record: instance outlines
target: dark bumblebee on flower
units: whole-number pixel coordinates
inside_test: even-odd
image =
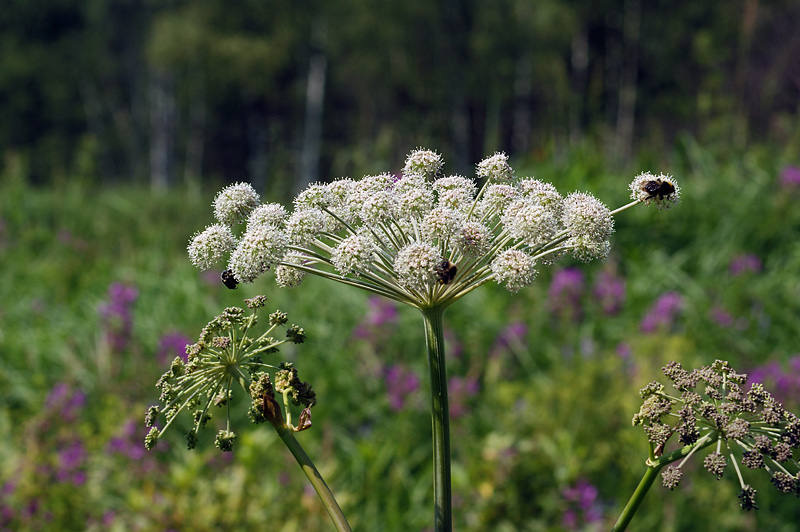
[[[646,182],[641,185],[641,190],[648,194],[650,198],[657,198],[661,200],[670,196],[675,193],[675,186],[668,180],[660,178],[658,178]]]
[[[236,289],[238,282],[235,277],[231,269],[225,269],[221,274],[221,281],[227,288],[232,289]]]
[[[440,284],[446,285],[453,281],[456,276],[457,272],[457,266],[449,261],[445,259],[438,265],[435,269],[436,276]]]

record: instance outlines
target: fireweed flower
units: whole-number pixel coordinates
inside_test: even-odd
[[[434,444],[434,495],[437,512],[436,530],[450,530],[449,431],[447,387],[444,353],[443,318],[445,308],[487,282],[497,282],[513,293],[533,283],[539,268],[569,254],[582,261],[606,258],[610,249],[609,239],[614,231],[614,215],[637,204],[656,202],[660,207],[677,201],[680,189],[670,176],[660,176],[661,182],[653,194],[635,194],[629,203],[613,212],[591,194],[576,192],[563,197],[552,185],[534,179],[516,176],[505,154],[497,153],[477,164],[477,179],[444,174],[442,156],[432,151],[418,148],[407,157],[400,176],[387,173],[355,179],[339,179],[327,184],[314,183],[296,197],[292,214],[272,218],[250,214],[262,208],[254,203],[252,192],[223,190],[214,203],[216,219],[239,234],[234,222],[251,217],[228,258],[227,266],[238,282],[251,283],[271,268],[281,286],[297,286],[302,277],[288,279],[287,271],[311,274],[356,287],[417,308],[423,313],[431,377]],[[630,188],[640,190],[648,181],[637,175]],[[207,264],[194,260],[201,269]]]
[[[679,293],[669,291],[663,294],[659,297],[642,320],[640,324],[640,330],[645,333],[652,333],[662,329],[666,329],[671,326],[679,315],[683,307],[683,298]]]
[[[122,351],[126,349],[133,333],[133,307],[138,295],[137,287],[115,282],[108,287],[108,300],[99,305],[98,309],[108,343],[115,351]]]
[[[800,448],[800,418],[786,410],[760,383],[753,383],[745,390],[747,375],[737,373],[724,361],[718,360],[711,365],[689,371],[672,361],[663,368],[663,373],[671,382],[672,391],[658,381],[649,384],[639,392],[644,400],[639,412],[633,416],[633,425],[642,426],[650,443],[651,454],[647,464],[654,472],[669,464],[662,472],[663,486],[673,489],[679,485],[684,464],[702,449],[714,448],[703,460],[703,467],[718,479],[733,474],[740,487],[740,506],[745,510],[756,509],[755,490],[744,480],[748,473],[740,464],[748,469],[763,470],[771,476],[773,485],[782,493],[800,494],[800,480],[796,450]],[[666,452],[670,441],[676,439],[681,447],[671,452]]]
[[[387,397],[390,407],[394,412],[398,412],[404,409],[406,402],[419,388],[420,380],[414,371],[401,365],[390,365],[385,370],[384,379],[386,387]]]
[[[602,520],[602,503],[598,500],[599,490],[585,479],[579,479],[574,486],[567,487],[562,490],[562,497],[567,507],[562,517],[562,524],[566,530],[585,530],[590,523],[595,523]]]
[[[169,370],[163,374],[156,385],[161,391],[161,405],[150,406],[145,417],[145,425],[151,428],[145,440],[145,447],[152,450],[158,439],[173,422],[181,411],[191,411],[193,426],[186,435],[189,450],[195,447],[199,430],[210,421],[215,407],[226,407],[226,427],[218,432],[215,445],[223,451],[230,451],[236,438],[230,427],[230,403],[234,395],[233,384],[238,383],[260,406],[252,406],[250,414],[254,422],[271,421],[274,425],[283,426],[283,418],[278,410],[270,409],[271,416],[264,415],[264,407],[276,405],[275,393],[283,394],[286,411],[286,425],[295,430],[301,430],[310,426],[310,408],[316,401],[313,389],[297,379],[297,370],[285,363],[278,365],[269,364],[263,361],[278,352],[278,347],[287,342],[302,343],[305,338],[304,330],[295,325],[287,328],[284,339],[278,340],[269,335],[288,323],[286,314],[278,311],[269,316],[269,329],[258,337],[248,336],[258,321],[255,311],[264,306],[266,299],[263,295],[245,301],[254,312],[246,316],[244,309],[233,307],[228,308],[204,327],[197,342],[186,347],[188,358],[175,357]],[[292,427],[288,402],[306,407],[299,428]],[[161,414],[167,422],[159,429],[155,422]],[[274,386],[270,380],[269,370],[274,370]]]
[[[584,277],[582,272],[575,268],[567,268],[557,271],[554,275],[548,293],[548,303],[552,312],[558,317],[569,320],[579,321],[582,315],[581,298],[583,294],[584,284]]]
[[[595,280],[593,288],[593,295],[600,307],[606,315],[617,315],[621,310],[625,300],[626,289],[625,280],[621,277],[617,276],[613,271],[605,270],[600,272]]]

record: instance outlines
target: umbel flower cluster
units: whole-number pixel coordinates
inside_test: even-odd
[[[161,376],[156,385],[161,391],[161,406],[150,406],[144,421],[151,429],[145,440],[146,449],[153,449],[161,435],[176,419],[180,412],[186,410],[192,412],[192,427],[186,434],[188,448],[192,449],[196,446],[199,429],[204,427],[212,418],[213,407],[226,408],[226,428],[219,430],[214,443],[221,451],[231,451],[237,435],[230,429],[230,404],[233,398],[233,383],[237,383],[254,399],[249,414],[253,422],[271,421],[274,425],[285,426],[274,392],[283,395],[287,424],[293,430],[302,430],[310,426],[310,409],[316,402],[315,394],[308,384],[300,381],[296,369],[286,362],[276,366],[264,362],[263,358],[278,352],[278,348],[286,342],[301,343],[306,339],[303,329],[295,325],[287,328],[284,339],[278,340],[270,336],[279,327],[284,327],[288,322],[287,314],[277,311],[269,315],[269,329],[258,337],[251,338],[249,334],[258,321],[255,311],[265,305],[266,296],[258,296],[244,301],[253,312],[249,314],[237,307],[227,308],[204,327],[197,343],[187,346],[187,360],[176,357],[168,371]],[[298,427],[291,427],[290,402],[304,407]],[[157,418],[163,414],[167,422],[160,430],[156,425]],[[269,370],[274,370],[274,382],[270,379]]]
[[[706,447],[715,446],[713,451],[704,458],[703,466],[719,479],[726,471],[730,460],[740,486],[740,505],[744,510],[756,509],[756,490],[745,483],[739,461],[749,469],[764,470],[771,476],[772,483],[780,492],[800,496],[800,481],[796,451],[800,446],[800,418],[783,408],[761,384],[753,382],[745,392],[746,375],[737,373],[724,361],[718,360],[712,364],[689,372],[676,362],[671,362],[662,369],[676,391],[670,394],[662,383],[653,382],[640,391],[644,401],[640,410],[633,418],[633,424],[643,426],[652,448],[650,465],[673,463],[662,471],[663,486],[672,489],[679,485],[682,475],[682,467],[693,454]],[[668,441],[676,434],[683,447],[665,456],[664,451]]]
[[[458,175],[444,176],[441,155],[423,148],[410,153],[400,176],[387,173],[354,180],[345,177],[326,184],[312,184],[295,198],[291,215],[278,203],[263,204],[251,185],[239,182],[222,190],[213,202],[217,222],[194,236],[188,248],[191,261],[205,270],[227,259],[223,280],[230,287],[251,282],[273,267],[279,286],[297,286],[308,273],[353,285],[421,309],[447,306],[484,283],[495,281],[514,293],[534,281],[538,265],[547,265],[568,253],[583,261],[606,258],[610,248],[609,237],[614,231],[613,214],[641,202],[665,207],[677,202],[681,191],[670,177],[643,173],[630,184],[633,202],[613,212],[591,194],[576,192],[563,197],[553,185],[531,178],[517,178],[504,153],[495,154],[476,165],[478,181]],[[245,223],[240,235],[235,228]]]

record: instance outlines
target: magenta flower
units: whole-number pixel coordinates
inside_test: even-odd
[[[752,254],[741,254],[734,257],[729,264],[729,271],[732,276],[737,276],[749,273],[758,273],[762,271],[763,266],[760,258]]]
[[[662,329],[668,329],[672,325],[682,309],[683,305],[683,297],[679,294],[675,292],[667,292],[660,296],[642,320],[640,326],[641,331],[647,333],[652,333]]]
[[[490,357],[495,357],[508,350],[522,350],[526,349],[525,338],[527,334],[527,325],[521,322],[512,322],[504,328],[496,338],[490,352]]]
[[[575,268],[565,268],[554,273],[548,293],[548,300],[551,311],[560,318],[576,321],[580,319],[582,313],[580,302],[584,286],[584,277],[582,272]]]
[[[454,376],[449,379],[449,411],[451,418],[456,418],[461,416],[468,412],[468,400],[478,394],[480,386],[478,380],[472,377],[464,377]]]
[[[77,486],[84,485],[86,478],[84,467],[88,454],[82,442],[75,440],[66,447],[58,451],[57,458],[57,463],[58,467],[55,474],[58,482],[64,483],[69,482]]]
[[[624,279],[609,271],[602,271],[595,280],[593,291],[593,295],[603,312],[607,315],[615,315],[620,312],[624,303],[626,294],[626,285]]]
[[[98,309],[108,343],[115,351],[122,351],[126,349],[132,336],[133,322],[133,305],[138,296],[138,291],[135,287],[119,283],[112,283],[108,290],[108,300],[100,305]]]
[[[181,357],[186,362],[188,358],[186,351],[186,346],[194,343],[191,339],[179,332],[171,332],[162,336],[160,340],[157,355],[157,359],[160,364],[172,361],[177,356]]]
[[[709,315],[712,321],[713,321],[722,327],[729,328],[734,325],[734,319],[732,315],[726,310],[720,306],[716,306],[709,310]]]
[[[749,372],[749,377],[748,382],[755,383],[760,383],[771,390],[773,395],[777,400],[785,405],[795,405],[800,404],[800,354],[792,356],[785,364],[777,361],[768,362],[755,368]]]
[[[396,323],[398,314],[397,307],[392,302],[380,297],[374,296],[370,296],[367,301],[369,308],[363,319],[356,328],[353,333],[356,338],[368,340],[372,339],[381,328],[392,326]]]
[[[45,400],[45,408],[53,412],[56,418],[64,422],[70,422],[74,421],[79,413],[85,405],[86,401],[86,394],[81,390],[75,390],[68,384],[60,382],[54,385]]]
[[[800,167],[790,165],[783,168],[780,175],[780,185],[784,188],[793,188],[800,187]]]
[[[566,488],[562,491],[562,496],[567,504],[567,508],[564,513],[562,519],[563,526],[568,530],[582,530],[586,525],[602,520],[602,507],[598,499],[598,489],[594,486],[584,479],[579,479],[574,486]]]
[[[401,411],[404,407],[409,396],[418,390],[420,383],[420,379],[411,369],[398,365],[391,365],[385,371],[385,382],[387,390],[387,396],[389,403],[391,409],[396,412]]]

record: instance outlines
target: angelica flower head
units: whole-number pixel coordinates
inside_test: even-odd
[[[442,156],[433,151],[420,148],[411,152],[407,158],[403,170],[404,175],[416,174],[430,179],[439,174],[444,164]]]
[[[252,210],[256,208],[260,203],[260,197],[249,183],[236,183],[226,187],[219,192],[213,202],[214,212],[215,216],[220,223],[227,225],[231,225],[244,222]]]
[[[227,255],[235,248],[237,241],[232,231],[228,226],[220,224],[214,224],[209,226],[204,230],[194,235],[188,247],[188,251],[191,262],[202,269],[207,269],[224,260]]]
[[[196,445],[198,432],[213,419],[213,413],[219,408],[225,407],[226,424],[224,429],[220,429],[214,444],[223,451],[231,451],[237,435],[230,430],[230,405],[235,395],[233,383],[241,384],[243,392],[264,403],[265,382],[269,382],[268,370],[283,370],[285,365],[267,363],[285,342],[302,343],[305,337],[304,331],[295,325],[287,329],[282,340],[270,337],[286,324],[286,315],[277,311],[270,316],[268,329],[260,335],[250,335],[258,322],[256,311],[264,306],[267,297],[257,296],[244,301],[254,311],[248,316],[243,309],[236,307],[227,308],[202,329],[197,343],[187,346],[188,360],[176,357],[167,372],[162,375],[156,385],[161,390],[160,405],[149,407],[144,421],[151,429],[145,441],[145,447],[152,450],[160,437],[182,411],[191,411],[192,427],[186,435],[188,447],[192,449]],[[309,384],[299,381],[296,368],[292,373],[292,387],[305,397],[304,404],[308,409],[317,401]],[[254,396],[251,389],[254,382],[261,382],[259,398]],[[283,417],[272,416],[270,422],[283,424]],[[160,429],[155,424],[163,414],[165,425]],[[267,420],[256,412],[254,422]],[[287,402],[286,420],[291,420]],[[274,403],[274,394],[270,388],[271,398]]]
[[[665,209],[679,202],[680,196],[680,188],[673,178],[668,175],[660,174],[656,176],[648,172],[644,172],[636,176],[629,186],[631,193],[631,199],[641,201],[648,205],[654,202],[659,209]]]
[[[534,281],[538,268],[569,254],[583,261],[606,258],[610,249],[609,237],[615,231],[611,210],[589,193],[574,193],[562,198],[553,185],[529,177],[516,177],[504,153],[496,153],[477,164],[477,179],[456,175],[443,175],[443,158],[432,150],[416,149],[408,156],[400,176],[387,173],[367,176],[359,180],[339,179],[327,184],[314,183],[296,197],[292,214],[275,205],[249,206],[249,219],[243,235],[207,254],[215,258],[231,247],[228,266],[238,282],[250,283],[269,270],[274,271],[281,286],[296,286],[305,274],[313,274],[358,287],[422,309],[449,305],[484,283],[495,281],[514,293]],[[199,267],[207,267],[211,261],[192,258]]]
[[[773,484],[780,492],[800,494],[800,477],[798,472],[797,451],[800,447],[800,418],[783,408],[761,384],[755,383],[745,388],[747,375],[736,373],[727,362],[719,360],[710,365],[689,372],[676,362],[670,362],[662,370],[676,392],[671,392],[662,384],[653,382],[640,391],[644,401],[639,411],[633,418],[633,424],[642,426],[654,451],[649,462],[660,466],[675,463],[662,472],[664,486],[673,489],[680,483],[682,466],[692,455],[706,447],[714,448],[703,460],[703,467],[718,479],[723,478],[732,464],[740,489],[740,505],[746,510],[757,508],[755,501],[755,490],[745,482],[739,462],[749,469],[764,470],[772,477]],[[669,442],[676,434],[681,447],[670,453],[665,451]]]

